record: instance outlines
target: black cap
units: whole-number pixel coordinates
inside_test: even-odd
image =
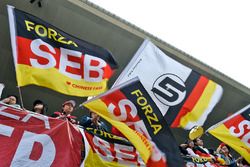
[[[40,104],[44,105],[44,103],[40,100],[36,100],[33,102],[33,106],[38,105],[36,104]]]

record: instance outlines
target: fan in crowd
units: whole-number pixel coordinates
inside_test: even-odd
[[[91,111],[90,112],[90,116],[83,116],[80,121],[80,125],[86,128],[87,127],[89,127],[100,130],[105,131],[106,131],[107,133],[108,129],[106,125],[103,121],[100,120],[100,116],[97,114]]]
[[[195,153],[201,157],[203,157],[207,158],[211,161],[216,161],[216,159],[213,154],[214,154],[214,151],[210,149],[205,148],[204,145],[203,140],[201,138],[197,138],[193,140],[194,144],[195,144],[194,151]]]
[[[1,102],[16,108],[21,108],[19,104],[18,103],[18,97],[15,95],[10,95],[8,96],[2,100],[1,101]]]
[[[54,112],[54,114],[50,117],[53,117],[64,120],[67,120],[74,124],[78,124],[79,123],[75,120],[78,118],[70,114],[74,113],[73,112],[76,104],[74,100],[67,100],[69,101],[65,101],[62,105],[62,107],[61,112]]]
[[[195,144],[194,146],[194,142],[192,140],[188,139],[185,143],[180,145],[179,147],[182,154],[187,155],[185,156],[199,157],[199,155],[197,154],[195,154],[194,149],[193,151]]]
[[[241,157],[236,160],[233,157],[230,153],[230,149],[231,150],[229,146],[224,143],[221,143],[217,149],[216,152],[217,152],[217,156],[223,159],[224,161],[224,163],[220,165],[225,165],[229,167],[237,167],[237,161],[238,161],[243,157]]]
[[[39,114],[46,115],[47,109],[46,105],[40,100],[36,100],[33,102],[33,106],[32,111]]]
[[[93,112],[89,110],[89,116],[83,116],[81,119],[79,124],[84,127],[87,128],[85,127],[89,127],[100,130],[105,131],[106,131],[107,133],[108,129],[105,123],[102,121],[101,120],[100,116],[94,112]],[[89,100],[93,98],[93,96],[90,96],[86,99]]]

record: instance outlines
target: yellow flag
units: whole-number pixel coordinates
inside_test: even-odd
[[[233,115],[221,122],[213,126],[207,130],[208,132],[234,149],[236,151],[242,156],[245,158],[248,163],[250,163],[250,112],[250,105],[248,105]]]

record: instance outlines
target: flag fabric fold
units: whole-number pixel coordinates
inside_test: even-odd
[[[171,127],[181,127],[186,129],[190,129],[197,125],[202,126],[204,123],[207,117],[221,98],[224,89],[218,84],[188,67],[170,57],[174,56],[169,53],[166,54],[163,52],[148,40],[145,40],[129,63],[122,72],[113,86],[114,87],[133,78],[138,76],[141,82],[160,110]]]
[[[83,105],[92,111],[96,113],[105,119],[110,123],[124,135],[136,148],[140,154],[143,159],[146,150],[150,156],[149,161],[145,164],[148,166],[159,166],[157,167],[173,166],[177,165],[181,166],[183,165],[183,161],[180,156],[180,153],[175,140],[164,118],[159,110],[143,86],[138,79],[137,77],[110,90],[105,93],[94,98],[89,101],[86,101]],[[134,143],[134,141],[137,133],[138,134],[145,136],[152,146],[152,151],[148,149],[142,148],[144,141],[137,141],[141,143]],[[135,134],[133,138],[132,134]]]
[[[81,166],[84,167],[91,167],[95,166],[106,167],[112,166],[117,167],[123,167],[127,166],[134,167],[141,167],[145,166],[145,164],[142,160],[135,148],[127,139],[117,136],[114,135],[110,133],[91,128],[87,128],[85,129],[81,129],[82,134],[84,139],[85,155],[83,162]]]
[[[247,162],[250,163],[250,112],[250,104],[248,105],[229,117],[222,121],[209,128],[207,131],[209,133],[218,139],[222,141],[231,147],[247,160]]]
[[[79,167],[81,163],[81,154],[82,137],[80,131],[72,124],[70,122],[49,117],[25,110],[17,109],[8,105],[4,104],[0,102],[0,162],[1,166],[16,166],[20,167],[27,166],[59,167]]]
[[[46,22],[30,14],[26,13],[11,6],[8,6],[8,13],[12,48],[18,86],[25,86],[31,84],[46,87],[61,93],[74,96],[90,96],[100,94],[107,90],[107,83],[117,66],[117,64],[112,55],[109,51],[105,49],[80,39],[68,34]]]

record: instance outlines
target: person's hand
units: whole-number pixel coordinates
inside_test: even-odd
[[[8,104],[10,102],[10,98],[6,98],[2,100],[2,102]]]
[[[220,154],[221,152],[221,146],[220,144],[216,150],[216,153]]]
[[[239,162],[243,160],[243,157],[241,156],[237,158],[236,161],[237,162]]]
[[[66,119],[66,115],[61,115],[56,118],[64,120]]]
[[[185,148],[189,145],[186,144],[180,144],[180,147]]]
[[[73,119],[70,119],[70,122],[73,124],[78,125],[79,123],[79,122]]]
[[[35,104],[34,110],[38,109],[41,110],[43,109],[43,105],[41,104],[37,104],[36,106]]]
[[[92,122],[96,125],[98,125],[98,117],[93,117],[92,120]]]

